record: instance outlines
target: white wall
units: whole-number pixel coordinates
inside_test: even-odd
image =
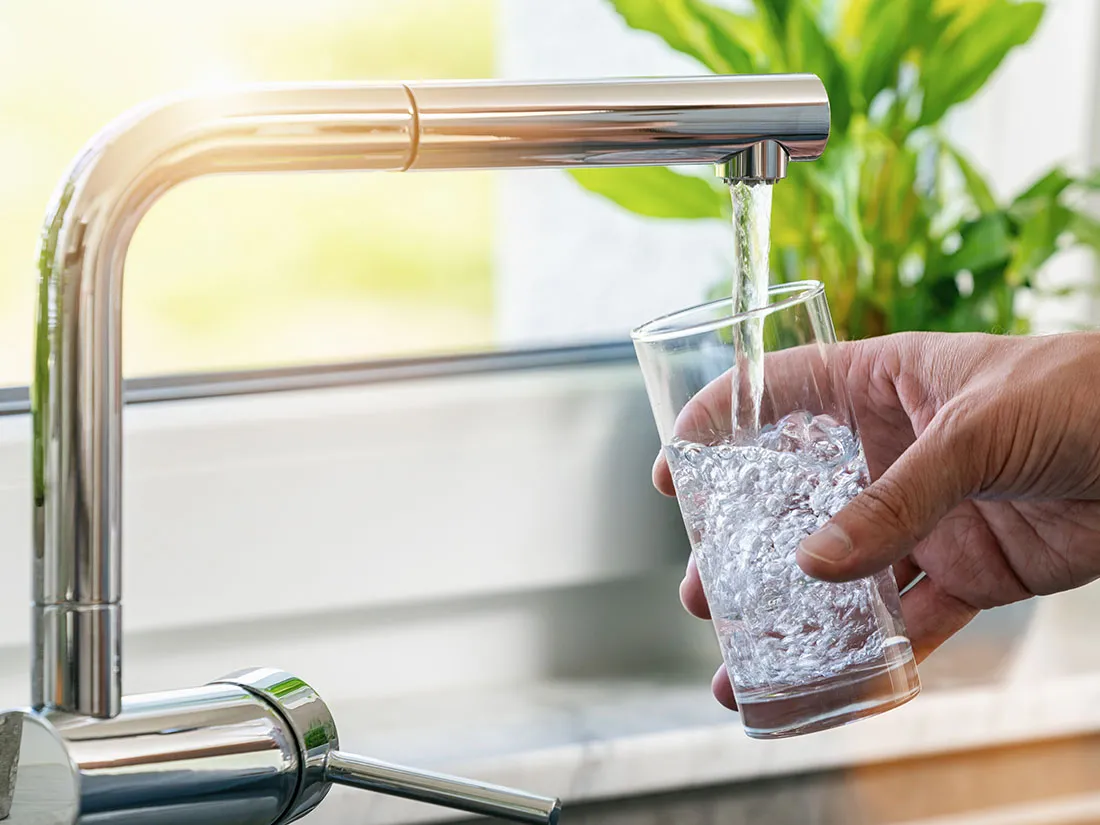
[[[539,171],[501,175],[497,243],[498,325],[503,344],[552,339],[618,337],[643,320],[698,300],[705,288],[727,276],[726,247],[730,240],[723,227],[637,218],[580,189],[563,173]],[[950,129],[991,177],[999,194],[1010,195],[1053,164],[1064,163],[1079,171],[1091,165],[1096,81],[1095,53],[1100,23],[1100,4],[1092,0],[1051,0],[1047,16],[1033,41],[1012,55],[990,85],[958,116]],[[499,75],[516,79],[695,74],[705,72],[693,60],[671,50],[655,36],[627,29],[605,0],[559,0],[555,2],[501,1]],[[1091,318],[1091,306],[1080,300],[1073,302],[1047,302],[1036,310],[1039,329],[1050,329]],[[1091,258],[1084,252],[1061,255],[1048,269],[1051,282],[1068,283],[1093,277]]]

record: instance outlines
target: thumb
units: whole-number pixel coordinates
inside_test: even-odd
[[[941,426],[932,425],[897,459],[883,475],[854,498],[820,530],[802,541],[795,556],[799,565],[808,575],[827,581],[848,581],[877,573],[909,554],[918,543],[930,534],[940,520],[963,501],[975,487],[972,469],[975,465],[973,445],[964,445],[959,434]]]

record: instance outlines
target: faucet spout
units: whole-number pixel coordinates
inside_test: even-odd
[[[694,164],[728,164],[730,170],[781,177],[787,161],[813,160],[822,154],[829,135],[829,102],[821,82],[811,74],[544,83],[474,83],[278,85],[250,88],[213,96],[179,98],[143,108],[115,122],[90,143],[66,174],[51,204],[40,243],[35,375],[33,389],[35,538],[33,704],[37,710],[61,711],[108,719],[121,708],[121,653],[122,289],[126,251],[136,225],[159,196],[181,182],[209,173],[317,170],[414,170]]]
[[[21,824],[39,812],[35,775],[44,745],[64,782],[47,799],[58,822],[96,821],[237,822],[271,825],[295,820],[314,809],[334,782],[526,822],[555,822],[560,806],[555,799],[357,757],[341,751],[329,709],[305,682],[280,671],[263,668],[237,673],[204,687],[124,698],[121,694],[122,288],[127,247],[138,223],[157,199],[177,184],[209,173],[325,170],[415,170],[695,164],[717,164],[723,176],[772,181],[783,177],[788,161],[815,160],[823,151],[829,135],[829,104],[822,83],[810,74],[543,83],[326,84],[261,86],[210,96],[176,98],[138,109],[107,127],[73,163],[53,198],[40,241],[35,373],[32,390],[34,507],[32,711],[0,714],[0,816]]]
[[[354,169],[403,170],[411,163],[415,144],[415,115],[405,86],[260,87],[211,97],[186,97],[144,107],[120,118],[93,139],[68,170],[50,205],[40,243],[34,379],[32,387],[34,534],[32,703],[35,709],[64,711],[102,718],[117,716],[121,706],[121,328],[121,292],[126,251],[137,224],[159,196],[185,180],[221,172]]]

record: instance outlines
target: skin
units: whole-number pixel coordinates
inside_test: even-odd
[[[1073,589],[1100,577],[1100,332],[1034,337],[908,333],[831,346],[825,360],[849,389],[873,482],[816,534],[802,542],[796,558],[806,574],[828,581],[850,581],[893,566],[900,588],[911,587],[901,598],[904,617],[919,662],[964,626],[980,611],[1035,596]],[[763,414],[815,405],[805,397],[805,381],[786,381],[789,376],[806,374],[806,351],[790,350],[771,355],[764,365],[772,391]],[[729,382],[717,381],[694,397],[678,419],[677,432],[690,438],[729,430]],[[711,618],[694,561],[690,561],[679,593],[686,609],[701,620]],[[720,667],[711,685],[717,700],[731,709],[736,707],[726,671]],[[665,495],[676,495],[668,466],[660,455],[653,468],[654,485]]]

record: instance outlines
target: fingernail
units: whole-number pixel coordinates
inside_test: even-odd
[[[831,564],[839,563],[852,553],[853,546],[851,540],[843,530],[833,524],[829,524],[816,533],[806,538],[800,543],[799,550],[812,558]]]

